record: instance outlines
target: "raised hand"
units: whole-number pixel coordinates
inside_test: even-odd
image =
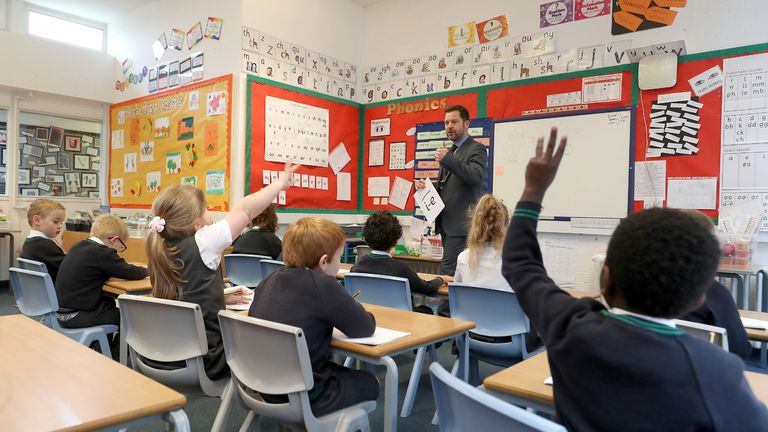
[[[566,148],[567,142],[567,137],[561,137],[559,145],[555,148],[557,140],[557,128],[552,127],[546,149],[544,149],[544,137],[538,138],[535,156],[530,159],[526,168],[525,179],[525,187],[520,201],[536,202],[540,204],[543,200],[546,191],[551,184],[555,177]]]
[[[448,148],[447,148],[445,143],[443,143],[443,147],[439,148],[435,151],[435,157],[436,161],[440,162],[445,156],[448,152]]]
[[[281,189],[286,189],[292,185],[292,174],[301,166],[298,164],[293,164],[290,159],[285,163],[284,170],[279,175],[279,181],[281,185]]]

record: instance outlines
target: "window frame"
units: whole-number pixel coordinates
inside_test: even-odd
[[[92,20],[60,11],[44,7],[30,3],[25,3],[26,7],[25,14],[26,18],[25,22],[26,32],[28,35],[65,45],[98,52],[106,53],[107,45],[107,24],[102,22]],[[100,48],[96,49],[59,40],[33,34],[29,32],[29,27],[30,13],[35,13],[52,17],[58,19],[71,22],[82,26],[94,28],[102,31],[101,44]]]

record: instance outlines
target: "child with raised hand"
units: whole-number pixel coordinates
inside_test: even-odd
[[[371,336],[375,330],[375,318],[347,293],[336,278],[345,242],[345,234],[337,224],[325,219],[314,217],[307,217],[299,220],[288,228],[283,239],[283,251],[286,268],[275,271],[260,283],[254,293],[254,299],[249,311],[249,316],[302,328],[304,332],[312,366],[314,388],[308,392],[312,412],[319,417],[363,401],[378,399],[379,385],[375,376],[370,372],[347,368],[330,361],[331,340],[334,327],[353,338]],[[286,403],[288,398],[284,395],[261,394],[262,398],[269,403]]]
[[[555,176],[566,147],[565,137],[555,151],[557,131],[553,128],[545,151],[543,137],[538,140],[535,156],[528,163],[523,194],[514,212],[504,245],[502,272],[516,292],[522,307],[547,347],[557,416],[566,428],[573,431],[602,430],[644,431],[715,430],[764,431],[768,422],[768,408],[754,396],[744,375],[743,362],[737,357],[709,343],[677,330],[674,319],[697,307],[713,280],[719,260],[719,244],[708,229],[683,212],[669,209],[651,209],[632,214],[620,223],[609,242],[605,264],[600,276],[601,292],[609,308],[591,298],[576,299],[562,290],[547,276],[536,234],[537,223],[545,193]]]
[[[225,308],[225,303],[247,303],[250,291],[239,296],[224,296],[224,286],[220,265],[222,252],[256,215],[260,214],[282,190],[290,186],[292,174],[298,166],[289,161],[277,181],[237,202],[225,218],[212,224],[202,189],[188,185],[176,185],[165,190],[154,201],[152,211],[155,216],[150,223],[150,233],[147,238],[146,249],[154,297],[177,300],[199,304],[202,310],[209,352],[203,357],[206,374],[213,380],[225,377],[230,373],[226,362],[218,319],[218,311]]]
[[[499,199],[492,195],[486,194],[481,197],[473,208],[466,249],[458,255],[456,270],[454,277],[455,282],[462,282],[509,291],[511,288],[501,272],[501,254],[509,220],[509,212],[506,206]]]
[[[38,199],[30,203],[27,213],[28,222],[31,228],[28,235],[23,244],[20,257],[44,263],[53,282],[56,283],[58,271],[66,255],[60,245],[55,239],[59,234],[66,216],[64,206],[56,201],[48,199]]]
[[[282,252],[282,243],[280,239],[276,234],[278,227],[278,220],[276,212],[276,207],[273,202],[260,214],[251,221],[249,230],[239,236],[232,244],[232,253],[237,254],[247,254],[268,256],[274,260],[280,259]]]

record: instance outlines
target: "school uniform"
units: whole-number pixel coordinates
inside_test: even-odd
[[[476,268],[472,268],[469,263],[470,251],[467,249],[460,253],[457,260],[456,272],[454,276],[454,281],[479,285],[485,287],[508,291],[513,291],[501,272],[502,261],[500,252],[490,245],[485,245],[480,249],[478,262]]]
[[[143,279],[149,275],[146,268],[129,264],[113,249],[106,246],[98,237],[91,237],[75,244],[62,262],[55,287],[59,305],[58,318],[62,327],[79,328],[105,324],[120,325],[120,315],[113,298],[105,296],[102,289],[103,284],[112,277],[133,280]]]
[[[712,285],[706,295],[705,303],[697,309],[681,317],[680,319],[721,327],[726,329],[729,349],[730,352],[742,358],[747,358],[750,354],[752,350],[746,331],[741,321],[738,310],[730,291],[717,281],[713,281]]]
[[[59,269],[66,255],[58,243],[41,232],[36,230],[30,230],[29,236],[25,239],[20,256],[22,258],[28,259],[44,263],[53,282],[56,283]]]
[[[388,252],[373,250],[351,268],[351,272],[366,273],[382,275],[399,277],[408,279],[411,291],[417,293],[427,295],[434,295],[444,282],[442,278],[437,277],[429,281],[421,279],[405,262],[394,259]]]
[[[372,335],[375,330],[375,318],[347,293],[334,277],[321,272],[303,268],[285,268],[274,272],[261,282],[254,292],[254,298],[249,311],[249,316],[302,328],[304,333],[312,366],[314,386],[309,392],[311,408],[315,416],[321,416],[364,401],[378,399],[379,386],[376,378],[371,372],[349,369],[334,363],[330,359],[330,350],[333,328],[337,328],[350,337],[364,337]],[[280,403],[285,401],[285,395],[261,395],[269,403]]]
[[[541,206],[535,203],[519,202],[505,241],[502,272],[516,292],[524,311],[539,331],[548,351],[549,364],[554,382],[553,391],[559,421],[570,431],[610,430],[637,431],[660,430],[688,431],[713,430],[764,431],[768,422],[768,409],[753,394],[744,376],[743,362],[737,357],[675,328],[674,321],[639,315],[616,309],[610,311],[595,299],[576,299],[563,291],[547,276],[536,234],[537,221]]]
[[[239,236],[232,244],[232,253],[237,254],[247,254],[268,256],[275,260],[281,256],[282,252],[282,244],[280,238],[273,233],[265,231],[260,231],[258,227],[254,227]]]

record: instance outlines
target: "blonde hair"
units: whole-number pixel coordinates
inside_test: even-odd
[[[117,215],[111,214],[103,214],[96,218],[93,223],[90,234],[101,239],[105,239],[115,236],[121,237],[119,238],[125,241],[128,237],[128,227]]]
[[[491,246],[500,254],[502,249],[508,225],[510,220],[509,211],[502,201],[490,194],[486,194],[480,198],[474,208],[470,210],[472,213],[467,243],[469,251],[469,263],[470,269],[476,269],[480,258],[480,253],[483,247],[487,245]]]
[[[182,240],[194,235],[196,222],[203,216],[206,210],[206,203],[203,191],[196,187],[189,185],[174,185],[162,192],[154,201],[152,207],[152,213],[166,221],[162,232],[150,232],[146,239],[145,248],[147,253],[151,284],[153,288],[152,296],[168,299],[176,299],[178,295],[178,286],[185,282],[182,277],[183,261],[175,256],[180,252],[176,246],[168,247],[166,241]]]
[[[335,223],[319,217],[307,217],[299,219],[296,223],[289,226],[283,240],[283,258],[287,267],[300,267],[315,268],[323,255],[334,256],[338,249],[344,245],[346,237],[342,229]]]
[[[63,205],[56,201],[48,199],[36,199],[30,203],[29,207],[27,211],[28,224],[31,226],[33,222],[33,217],[37,215],[43,218],[47,217],[51,213],[58,210],[65,210],[65,207]]]

